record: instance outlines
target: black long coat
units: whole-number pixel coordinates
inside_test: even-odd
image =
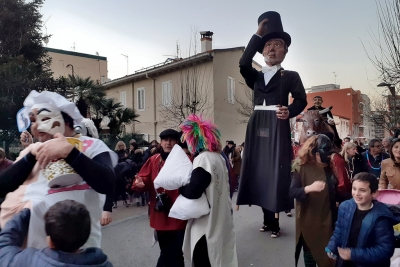
[[[293,155],[292,151],[289,120],[283,120],[277,119],[275,111],[270,111],[258,110],[253,112],[249,120],[247,127],[245,143],[246,147],[243,155],[239,189],[237,201],[237,205],[254,204],[274,212],[279,212],[285,210],[290,202],[288,194],[291,180],[290,172]],[[239,63],[241,73],[249,87],[254,90],[254,105],[262,105],[265,99],[266,105],[276,105],[280,104],[288,107],[290,114],[290,118],[295,117],[303,111],[307,104],[305,89],[297,72],[283,70],[283,77],[280,70],[274,75],[267,85],[265,85],[264,74],[258,71],[252,67],[252,59],[261,43],[261,38],[255,35],[251,39]],[[292,104],[288,105],[288,98],[290,92],[294,100]]]

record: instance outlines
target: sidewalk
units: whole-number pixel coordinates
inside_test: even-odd
[[[129,206],[130,207],[125,207],[122,203],[122,201],[118,201],[117,206],[117,208],[112,209],[112,218],[113,222],[115,222],[123,220],[128,218],[133,217],[147,213],[148,209],[148,205],[144,206],[137,207],[135,202],[134,204]]]

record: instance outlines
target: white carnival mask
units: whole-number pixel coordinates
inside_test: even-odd
[[[37,109],[36,122],[38,126],[38,132],[45,132],[54,135],[58,133],[64,134],[65,130],[65,123],[60,110],[56,107],[50,104],[45,103],[41,104],[37,104],[33,105],[31,109]]]

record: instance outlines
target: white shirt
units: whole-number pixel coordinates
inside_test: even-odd
[[[263,67],[262,68],[262,72],[264,73],[264,77],[265,85],[267,85],[271,79],[281,67],[280,63],[271,67],[267,65]]]

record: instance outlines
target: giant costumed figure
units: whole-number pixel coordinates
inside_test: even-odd
[[[21,152],[16,162],[8,169],[0,175],[0,196],[7,194],[5,200],[1,205],[0,222],[2,227],[15,214],[25,208],[31,208],[31,215],[27,240],[27,247],[43,248],[47,246],[44,225],[44,215],[50,206],[59,201],[67,199],[73,199],[85,205],[90,212],[91,222],[91,234],[84,247],[101,247],[101,232],[100,219],[105,199],[105,194],[112,195],[115,179],[113,168],[117,161],[116,153],[112,152],[101,140],[75,134],[74,125],[80,124],[82,117],[75,104],[56,93],[46,91],[39,93],[33,90],[24,101],[26,116],[31,118],[32,123],[31,128],[39,142],[30,145]]]
[[[301,113],[307,105],[305,89],[297,72],[285,70],[280,65],[284,59],[291,43],[291,38],[289,34],[284,32],[280,16],[277,12],[270,11],[261,15],[258,19],[258,30],[252,37],[239,63],[241,73],[249,87],[254,90],[254,110],[248,122],[245,142],[246,146],[242,161],[241,178],[237,200],[237,205],[256,205],[261,207],[265,210],[268,218],[265,226],[274,233],[274,237],[279,236],[279,223],[274,214],[286,210],[290,202],[288,192],[291,181],[290,177],[292,154],[289,118],[293,118]],[[254,69],[251,62],[257,52],[262,53],[267,66],[263,67],[261,72]],[[289,92],[295,100],[288,106]]]

